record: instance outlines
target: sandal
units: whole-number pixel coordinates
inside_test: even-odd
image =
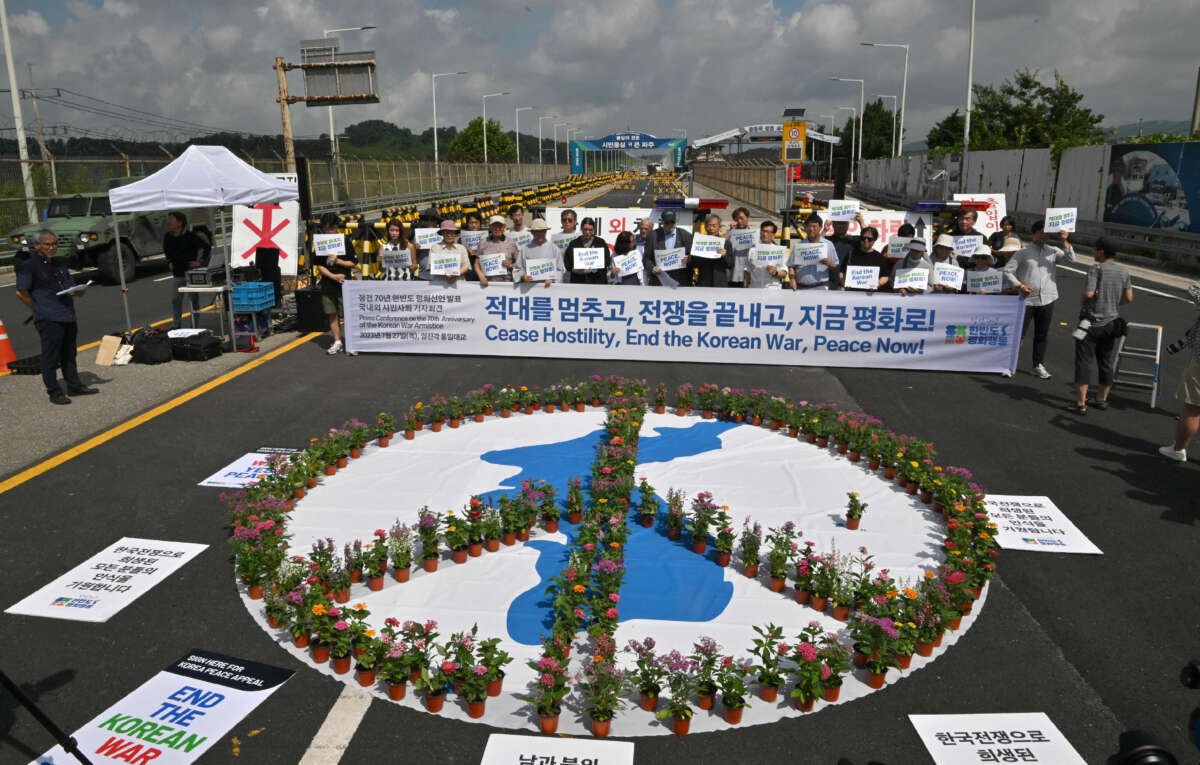
[[[1107,410],[1109,407],[1109,402],[1106,400],[1097,400],[1099,399],[1089,402],[1090,405],[1099,410]]]
[[[1070,404],[1066,406],[1067,410],[1073,413],[1080,415],[1086,415],[1087,411],[1087,406],[1085,405]]]

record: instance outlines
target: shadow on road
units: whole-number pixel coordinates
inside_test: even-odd
[[[17,710],[22,709],[23,713],[27,713],[15,697],[4,689],[0,689],[0,742],[16,750],[25,760],[32,760],[38,757],[48,746],[35,750],[23,742],[13,737],[11,732],[16,720]],[[64,686],[74,680],[76,672],[72,669],[64,669],[34,683],[22,683],[17,686],[34,703],[38,702],[40,696]],[[53,719],[53,712],[47,714]],[[46,732],[48,739],[50,734]]]

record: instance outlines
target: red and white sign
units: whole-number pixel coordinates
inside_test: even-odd
[[[233,210],[232,267],[253,263],[257,247],[270,247],[279,249],[279,265],[282,276],[296,276],[299,247],[299,203],[295,201],[279,203],[266,203],[249,207],[235,204]]]
[[[983,234],[986,239],[1000,230],[1000,221],[1007,215],[1006,202],[1006,197],[1005,193],[995,194],[969,193],[967,194],[954,194],[954,201],[984,202],[988,204],[988,208],[978,213],[975,228]]]

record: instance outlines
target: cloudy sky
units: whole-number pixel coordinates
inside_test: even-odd
[[[749,123],[778,121],[783,106],[806,106],[810,119],[859,102],[857,85],[829,81],[830,76],[865,78],[868,93],[900,93],[903,51],[859,47],[858,40],[911,43],[906,140],[921,140],[930,126],[964,101],[970,1],[966,0],[561,0],[485,0],[455,4],[437,0],[249,0],[201,0],[187,4],[160,0],[7,0],[20,87],[27,87],[30,61],[38,88],[57,87],[179,120],[243,132],[280,132],[273,57],[298,60],[298,40],[319,37],[326,28],[375,24],[379,30],[343,34],[343,50],[377,49],[382,102],[337,109],[339,126],[377,117],[421,131],[431,124],[430,72],[468,70],[469,76],[438,79],[438,123],[463,125],[479,112],[482,93],[510,90],[514,96],[488,100],[489,113],[511,130],[515,105],[541,107],[522,114],[522,132],[536,134],[536,116],[555,113],[594,137],[629,128],[669,137],[684,127],[692,139]],[[1189,119],[1196,78],[1196,0],[1155,0],[1142,6],[1123,0],[987,0],[980,2],[976,26],[975,81],[996,84],[1021,66],[1061,73],[1112,126],[1144,119]],[[144,135],[161,126],[141,121],[124,121],[44,103],[44,123]],[[292,107],[295,134],[312,136],[327,130],[326,110]],[[7,99],[1,100],[0,125],[12,125]],[[180,131],[161,130],[153,136],[174,141]],[[291,73],[290,88],[302,91],[301,74]]]

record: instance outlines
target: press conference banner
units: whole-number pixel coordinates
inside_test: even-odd
[[[381,352],[856,367],[880,367],[998,373],[1015,371],[1025,301],[1016,295],[941,295],[911,296],[833,291],[745,290],[697,288],[675,289],[629,286],[553,285],[464,282],[441,284],[416,281],[353,281],[343,283],[347,349],[358,352]]]

